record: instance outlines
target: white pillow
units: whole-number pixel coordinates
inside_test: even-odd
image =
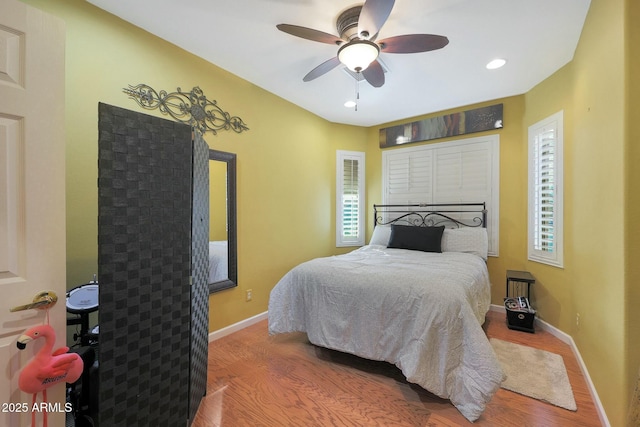
[[[371,239],[369,243],[371,245],[381,245],[387,247],[390,239],[391,229],[390,225],[376,225],[374,229]]]
[[[442,238],[441,247],[442,245],[442,252],[458,252],[471,253],[481,257],[487,261],[488,245],[488,237],[486,228],[478,227],[476,228],[462,227],[453,229],[445,229]]]

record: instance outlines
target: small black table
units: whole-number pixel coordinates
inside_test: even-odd
[[[525,296],[528,300],[530,297],[530,285],[535,283],[535,279],[528,271],[507,270],[506,277],[506,297],[512,297]],[[523,293],[526,285],[526,294]]]

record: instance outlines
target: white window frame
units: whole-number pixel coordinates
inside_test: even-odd
[[[528,128],[528,260],[563,268],[563,149],[563,110],[536,123]],[[553,180],[553,190],[545,189],[547,195],[552,192],[552,198],[553,214],[552,218],[553,236],[551,249],[542,249],[542,245],[539,243],[543,233],[540,227],[542,212],[538,207],[543,195],[543,190],[539,184],[542,165],[536,161],[538,151],[543,143],[543,135],[553,132],[555,136],[553,143],[554,149],[552,164]],[[547,171],[549,166],[547,162]]]
[[[473,202],[485,202],[488,216],[486,225],[489,239],[489,246],[488,255],[492,257],[499,257],[500,191],[500,136],[496,134],[467,138],[450,141],[428,144],[383,151],[382,156],[382,204],[395,203],[403,204],[426,203],[450,203]],[[453,147],[466,147],[472,149],[480,145],[485,145],[489,151],[487,168],[491,171],[488,185],[491,194],[488,198],[468,197],[461,199],[454,195],[436,200],[434,195],[438,192],[436,181],[437,168],[439,167],[437,153],[441,150],[447,150]],[[390,185],[389,158],[405,154],[410,158],[413,152],[431,153],[430,160],[431,166],[427,172],[431,177],[428,181],[431,188],[408,196],[407,200],[396,200],[390,201]]]
[[[365,243],[365,229],[364,225],[365,217],[365,152],[337,150],[336,155],[336,247],[342,247],[363,246]],[[345,185],[344,176],[344,160],[354,160],[358,162],[358,186],[357,190],[358,204],[358,215],[357,236],[353,237],[345,236],[344,229],[344,213],[345,215],[344,192]]]

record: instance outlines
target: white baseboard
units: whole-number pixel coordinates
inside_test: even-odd
[[[535,321],[535,325],[539,328],[549,333],[570,346],[578,362],[596,407],[602,425],[606,427],[611,427],[597,392],[591,379],[585,364],[575,343],[571,336],[542,320],[536,317]],[[504,306],[492,304],[489,310],[497,312],[506,313]]]
[[[209,333],[208,342],[211,342],[233,333],[252,325],[268,318],[268,312],[264,312],[259,314],[223,328]]]

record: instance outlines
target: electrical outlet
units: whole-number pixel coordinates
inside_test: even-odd
[[[246,301],[248,302],[252,300],[252,289],[248,289],[247,291],[246,289]]]

